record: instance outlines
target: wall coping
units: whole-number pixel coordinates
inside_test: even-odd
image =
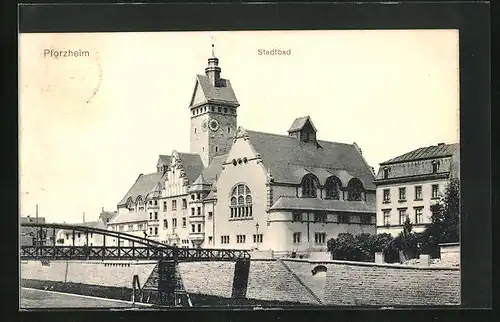
[[[349,266],[358,266],[379,267],[401,269],[429,270],[441,270],[460,271],[460,268],[456,267],[434,266],[426,267],[409,265],[399,264],[382,263],[366,262],[345,261],[337,260],[319,260],[299,259],[285,258],[287,259],[280,259],[284,261],[303,262],[307,262],[313,264],[333,264]]]
[[[444,246],[460,246],[460,243],[458,242],[453,242],[451,243],[441,243],[437,245],[441,247]]]

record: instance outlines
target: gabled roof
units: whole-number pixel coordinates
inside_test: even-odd
[[[257,153],[261,155],[263,164],[273,177],[275,182],[294,184],[300,184],[304,175],[310,172],[321,172],[320,179],[328,177],[327,173],[338,176],[344,183],[352,177],[357,178],[361,181],[365,189],[375,189],[373,173],[362,156],[353,144],[348,144],[324,141],[317,141],[323,148],[318,148],[314,146],[301,144],[296,138],[288,136],[252,131],[248,130],[247,133],[251,143],[254,147]]]
[[[143,222],[149,220],[148,213],[144,211],[138,211],[140,212],[135,212],[123,213],[119,214],[112,219],[108,224],[117,224],[128,223]]]
[[[195,182],[202,172],[204,168],[204,166],[200,155],[195,153],[178,153],[178,158],[182,164],[183,168],[188,180],[189,184]]]
[[[221,78],[220,81],[220,86],[212,86],[208,77],[204,75],[197,75],[195,87],[194,91],[193,96],[190,103],[190,107],[194,105],[194,101],[197,87],[200,86],[204,95],[204,103],[225,103],[231,105],[235,107],[239,106],[239,104],[229,80]]]
[[[226,154],[224,155],[216,156],[212,158],[208,167],[203,170],[202,174],[206,182],[213,183],[218,179],[222,170],[222,166],[225,161],[226,160],[228,155]]]
[[[308,210],[315,211],[319,210],[321,211],[344,212],[369,213],[375,213],[375,204],[370,202],[362,201],[327,200],[326,199],[306,198],[290,197],[282,196],[274,203],[270,210]]]
[[[171,156],[169,155],[159,155],[159,157],[158,161],[157,166],[161,166],[170,165],[171,160]]]
[[[302,130],[303,127],[309,122],[314,131],[317,132],[316,128],[312,122],[310,116],[306,116],[304,117],[300,117],[295,119],[290,128],[288,131],[289,132],[293,132]]]
[[[118,206],[125,205],[129,197],[135,202],[137,197],[141,196],[144,201],[149,192],[153,191],[155,187],[162,177],[162,173],[155,172],[148,174],[142,174],[138,177],[136,181],[126,194],[118,204]]]
[[[99,214],[99,219],[102,220],[103,223],[108,223],[113,217],[117,215],[117,213],[116,212],[112,212],[104,211],[105,212],[101,212],[100,216]]]
[[[455,143],[451,144],[441,144],[425,147],[419,148],[412,151],[393,158],[383,162],[379,165],[385,165],[402,162],[415,161],[425,159],[439,158],[446,157],[451,157],[460,147],[459,143]]]

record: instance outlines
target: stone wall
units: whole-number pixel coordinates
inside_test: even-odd
[[[53,281],[94,285],[132,288],[133,275],[138,275],[142,287],[152,272],[157,263],[154,261],[142,262],[132,261],[128,262],[124,261],[62,261],[50,261],[47,266],[43,265],[40,261],[22,261],[20,270],[21,279]]]

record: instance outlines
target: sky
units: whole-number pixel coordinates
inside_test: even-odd
[[[140,174],[154,172],[159,154],[170,154],[173,150],[189,152],[190,101],[194,87],[196,74],[203,74],[214,42],[222,77],[230,79],[240,106],[238,110],[238,125],[253,130],[285,135],[294,118],[309,115],[318,131],[317,136],[322,140],[358,144],[367,162],[377,170],[380,162],[423,146],[459,142],[459,91],[458,30],[430,30],[359,31],[275,31],[43,34],[21,34],[19,52],[19,116],[20,214],[34,216],[37,203],[40,216],[51,222],[81,223],[84,213],[87,221],[97,219],[102,207],[112,211]],[[89,56],[69,57],[55,57],[54,52],[67,50],[88,51]],[[273,49],[292,50],[288,56],[267,56],[258,54],[259,49],[269,50]]]

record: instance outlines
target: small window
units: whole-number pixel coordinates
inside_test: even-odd
[[[293,235],[293,243],[296,244],[300,243],[301,241],[301,233],[299,232],[294,232]]]
[[[213,212],[208,212],[208,219],[211,220],[213,216]]]
[[[195,225],[193,224],[191,224],[191,230],[193,234],[195,231]]]
[[[433,173],[437,173],[439,168],[439,162],[433,161],[432,164],[432,171]]]
[[[166,230],[168,227],[168,220],[166,219],[163,220],[163,225]]]
[[[215,111],[215,109],[213,105],[211,108],[212,111]]]
[[[208,243],[211,244],[212,244],[213,240],[213,238],[214,237],[210,236],[208,238]]]
[[[154,212],[154,219],[157,220],[158,220],[158,212]]]
[[[150,235],[153,235],[153,229],[151,226],[150,229],[149,227]]]
[[[231,131],[230,127],[228,127],[228,133],[232,132]]]
[[[432,184],[432,199],[438,199],[439,197],[439,186],[438,184],[434,184],[433,186]]]
[[[263,234],[254,234],[253,237],[253,243],[262,243],[263,241]]]
[[[154,234],[157,235],[158,235],[158,227],[155,227],[154,230]]]
[[[177,210],[177,204],[176,200],[172,200],[172,210]]]
[[[197,199],[200,200],[201,198],[201,197],[200,193],[197,193]]]
[[[191,216],[195,216],[195,209],[193,206],[191,209]]]
[[[187,209],[187,199],[183,198],[182,201],[182,209]]]
[[[389,226],[390,224],[390,210],[383,210],[383,216],[384,224],[385,226]]]
[[[175,218],[172,219],[172,224],[173,228],[176,228],[177,226],[177,219]]]
[[[422,200],[422,186],[415,186],[415,200]]]
[[[152,220],[152,212],[150,212],[149,215],[149,219]]]
[[[326,222],[326,217],[328,216],[324,213],[315,213],[314,216],[314,222],[317,223],[322,223]]]
[[[368,225],[372,223],[372,216],[361,215],[361,224]]]
[[[407,217],[406,209],[399,209],[399,224],[402,225],[403,225]]]
[[[415,208],[415,223],[418,224],[422,224],[423,222],[423,215],[422,208]]]
[[[167,210],[167,203],[165,200],[163,203],[163,211],[166,212]]]
[[[385,203],[389,203],[390,201],[390,189],[384,189],[383,192],[383,202]]]
[[[200,223],[199,225],[198,223],[197,228],[198,233],[201,233],[202,231],[202,227]]]
[[[338,219],[339,223],[346,224],[347,224],[351,221],[349,221],[349,216],[347,215],[340,215],[338,216],[339,220]]]
[[[215,146],[215,152],[218,152],[218,148],[219,147]]]
[[[224,108],[224,113],[227,113],[228,111],[228,109],[226,108]]]
[[[384,168],[383,171],[384,171],[383,173],[383,177],[384,179],[388,179],[389,175],[389,168]]]
[[[218,111],[220,114],[221,110],[221,107],[218,107]]]
[[[293,213],[293,221],[296,222],[301,222],[302,220],[302,213]]]
[[[183,217],[182,220],[182,227],[185,228],[187,224],[187,222],[186,217]]]
[[[237,240],[237,243],[245,243],[246,241],[246,235],[238,235],[236,236]]]
[[[405,201],[406,199],[406,188],[404,187],[400,187],[399,190],[399,201]]]
[[[200,216],[201,216],[201,207],[197,207],[197,215]]]
[[[325,244],[326,240],[326,233],[315,233],[315,243],[318,244]]]

